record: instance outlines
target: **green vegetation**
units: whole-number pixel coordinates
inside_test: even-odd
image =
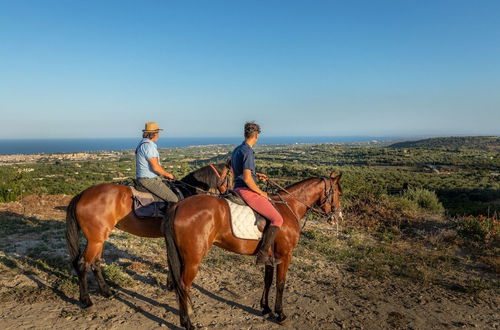
[[[487,217],[482,215],[480,216],[470,216],[464,217],[459,219],[459,234],[469,241],[483,243],[488,243],[495,242],[499,238],[500,230],[500,224],[499,220],[493,217]]]
[[[133,284],[133,280],[125,273],[121,266],[116,263],[112,263],[109,265],[107,265],[103,267],[103,273],[107,280],[116,285],[125,287],[130,285]]]
[[[441,212],[440,202],[448,215],[486,215],[500,212],[500,158],[498,137],[466,137],[462,138],[440,138],[424,140],[396,148],[398,144],[387,147],[376,144],[365,144],[349,145],[331,144],[265,145],[256,147],[258,169],[285,185],[309,177],[329,174],[332,170],[342,171],[344,196],[347,200],[368,196],[401,196],[418,204],[420,208]],[[81,161],[64,160],[47,162],[40,160],[33,164],[15,164],[0,166],[0,202],[13,201],[26,194],[75,194],[94,184],[105,182],[128,183],[135,175],[134,154],[130,151],[123,151],[111,155],[95,153],[96,159]],[[233,146],[208,146],[204,147],[161,149],[161,163],[177,176],[181,177],[206,164],[224,161],[230,154]],[[401,206],[412,207],[411,202],[400,201]],[[433,192],[438,196],[436,202]]]
[[[441,202],[439,202],[437,195],[433,192],[425,189],[419,188],[413,189],[413,188],[405,191],[403,195],[404,199],[411,203],[412,202],[416,204],[420,209],[436,214],[441,214],[444,212],[444,208]]]
[[[433,148],[456,149],[462,148],[475,149],[498,149],[500,142],[500,137],[490,136],[470,136],[466,137],[449,137],[433,138],[415,141],[409,141],[392,144],[390,147],[395,148]]]

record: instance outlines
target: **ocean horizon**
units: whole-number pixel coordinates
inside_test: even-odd
[[[134,149],[140,140],[140,138],[73,138],[69,139],[0,139],[0,154],[4,155],[13,154],[39,154],[83,152],[110,151],[129,150]],[[309,136],[307,137],[262,137],[259,141],[259,145],[272,144],[320,143],[343,143],[366,142],[375,140],[380,141],[395,140],[399,137],[346,136],[316,137]],[[158,148],[172,148],[209,145],[238,145],[243,139],[240,137],[163,137],[157,142]]]

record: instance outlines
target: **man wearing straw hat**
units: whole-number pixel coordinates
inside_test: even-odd
[[[174,203],[178,202],[178,198],[167,185],[163,182],[162,177],[173,180],[175,177],[161,166],[160,159],[157,147],[155,143],[159,138],[159,134],[161,130],[156,122],[147,122],[143,131],[143,138],[138,145],[135,152],[136,156],[136,177],[140,184],[152,193],[165,201]]]

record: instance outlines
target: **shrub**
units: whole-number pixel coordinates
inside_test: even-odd
[[[409,200],[414,202],[422,209],[437,214],[444,214],[444,208],[442,204],[439,200],[435,192],[420,188],[415,189],[409,189],[404,192],[403,197]]]
[[[419,206],[417,202],[404,197],[398,196],[390,196],[390,199],[392,203],[392,205],[394,209],[402,214],[410,216],[415,216],[418,212],[419,210]]]
[[[0,185],[0,202],[9,202],[17,200],[18,196],[22,195],[22,188],[20,187],[15,187],[3,185]]]
[[[481,242],[488,243],[493,241],[497,239],[500,232],[500,222],[494,217],[486,217],[481,215],[479,216],[470,216],[464,217],[459,219],[459,234],[466,239],[477,242]]]

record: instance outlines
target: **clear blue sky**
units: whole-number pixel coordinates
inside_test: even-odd
[[[500,1],[467,0],[433,1],[271,1],[50,1],[0,0],[0,138],[131,137],[139,135],[145,121],[154,120],[166,129],[167,136],[239,136],[245,120],[256,120],[268,136],[320,136],[361,135],[382,136],[500,134]]]

